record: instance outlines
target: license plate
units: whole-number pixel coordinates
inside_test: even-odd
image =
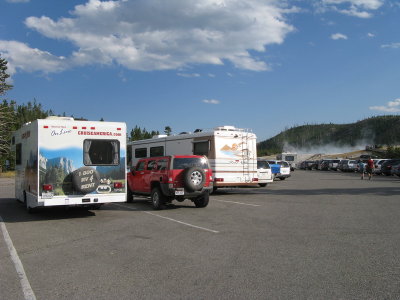
[[[184,190],[175,190],[175,195],[178,196],[183,196],[184,194]]]
[[[54,194],[50,192],[46,192],[48,193],[42,193],[42,198],[45,199],[49,199],[53,198]]]

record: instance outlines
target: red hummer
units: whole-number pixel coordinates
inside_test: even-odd
[[[144,158],[138,161],[136,166],[128,172],[127,179],[128,185],[127,202],[133,202],[133,195],[143,195],[151,197],[153,208],[158,210],[163,209],[166,203],[170,203],[174,199],[180,202],[186,199],[190,199],[194,203],[196,207],[206,207],[209,202],[209,194],[213,187],[212,171],[209,164],[208,160],[205,156],[189,155],[176,155],[172,156]]]

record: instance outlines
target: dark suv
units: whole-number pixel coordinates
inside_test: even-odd
[[[213,187],[212,171],[209,164],[208,160],[205,156],[187,155],[176,155],[172,156],[145,158],[139,160],[135,168],[128,172],[127,180],[128,184],[127,202],[133,202],[133,195],[141,195],[150,196],[154,209],[163,209],[166,203],[170,203],[174,199],[181,202],[186,199],[193,201],[196,207],[206,207],[209,202],[209,194]]]

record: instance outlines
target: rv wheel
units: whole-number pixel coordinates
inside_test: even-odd
[[[184,170],[183,178],[186,189],[190,191],[197,191],[202,189],[204,185],[205,181],[205,174],[204,170],[198,167],[191,167]]]

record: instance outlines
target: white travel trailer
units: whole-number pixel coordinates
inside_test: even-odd
[[[282,160],[288,162],[292,171],[297,168],[298,161],[298,157],[297,153],[285,153],[285,152],[280,154],[275,157],[279,160]]]
[[[257,169],[256,135],[249,130],[239,129],[232,126],[223,126],[208,130],[196,129],[194,133],[182,133],[178,135],[168,136],[164,135],[160,136],[156,136],[150,139],[129,142],[127,150],[128,154],[128,166],[134,167],[139,159],[145,157],[150,157],[174,155],[204,155],[208,157],[214,176],[214,189],[221,187],[229,187],[258,186]]]
[[[72,118],[50,117],[46,119],[39,119],[24,125],[14,133],[12,140],[12,148],[15,152],[16,158],[15,196],[20,201],[24,203],[29,211],[35,207],[60,206],[88,206],[96,208],[107,202],[126,202],[126,124],[114,122],[76,121]]]

